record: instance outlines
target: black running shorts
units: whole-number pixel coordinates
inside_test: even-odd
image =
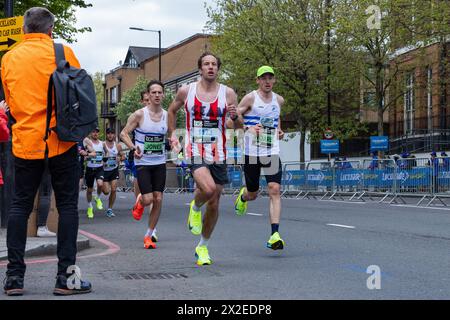
[[[257,192],[259,189],[259,183],[262,169],[264,172],[264,176],[266,180],[267,184],[272,183],[277,183],[281,185],[282,177],[282,166],[281,161],[278,155],[269,156],[265,157],[252,157],[246,155],[245,158],[244,170],[246,183],[246,187],[249,192]]]
[[[90,189],[92,189],[94,185],[94,181],[97,180],[103,180],[104,178],[104,172],[103,167],[96,168],[92,168],[88,167],[87,166],[85,174],[86,186]]]
[[[148,194],[154,192],[164,192],[165,188],[166,180],[166,164],[162,164],[160,165],[137,166],[137,176],[139,188],[142,194]]]
[[[215,183],[215,184],[220,185],[225,185],[229,183],[228,173],[227,170],[227,164],[207,163],[203,161],[196,161],[192,160],[193,164],[187,165],[190,169],[192,174],[198,169],[204,167],[208,168]]]
[[[111,171],[104,171],[104,181],[107,182],[109,182],[120,179],[119,178],[119,171],[118,168],[115,169]]]

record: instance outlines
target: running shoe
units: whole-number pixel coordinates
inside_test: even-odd
[[[106,216],[110,218],[115,217],[115,214],[114,214],[112,209],[108,209],[106,212]]]
[[[147,235],[144,238],[144,245],[145,249],[156,249],[156,244],[153,242],[151,237]]]
[[[235,211],[236,215],[242,216],[246,214],[247,212],[247,207],[248,203],[243,201],[242,200],[242,196],[247,188],[243,187],[240,192],[235,202]]]
[[[208,248],[205,246],[197,246],[195,250],[195,256],[197,259],[197,260],[196,264],[200,266],[207,265],[211,265],[212,263],[212,261],[209,255]]]
[[[95,200],[96,202],[96,206],[98,210],[103,210],[103,204],[100,198],[96,197]]]
[[[200,235],[202,232],[202,215],[201,211],[195,211],[194,208],[195,200],[193,200],[190,205],[190,211],[188,219],[188,227],[192,234],[195,235]]]
[[[132,212],[132,214],[135,220],[139,221],[141,219],[145,209],[141,204],[140,200],[141,200],[142,195],[140,193],[137,198],[134,206]]]
[[[156,230],[154,230],[151,237],[152,241],[156,243],[157,241],[158,243],[158,238],[156,232]]]
[[[89,207],[87,210],[87,216],[89,219],[93,219],[94,217],[94,212],[93,207]]]
[[[285,244],[285,243],[281,238],[279,233],[277,232],[270,237],[270,238],[267,243],[267,248],[269,248],[273,250],[281,250],[284,248]]]

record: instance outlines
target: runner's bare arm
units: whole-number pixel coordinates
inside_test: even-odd
[[[119,163],[120,161],[124,161],[126,158],[125,153],[123,151],[122,145],[119,143],[117,143],[117,148],[119,157],[118,158]]]
[[[127,123],[123,130],[121,131],[120,136],[121,139],[129,149],[135,149],[135,147],[130,137],[130,135],[138,126],[142,117],[142,112],[143,111],[139,110],[135,112],[128,118],[128,119]]]
[[[229,116],[226,122],[226,127],[229,129],[234,129],[239,127],[239,116],[237,108],[238,102],[237,95],[232,88],[227,88],[226,94],[227,106]]]
[[[176,116],[178,111],[182,108],[184,104],[188,94],[189,88],[188,86],[183,86],[183,87],[179,89],[176,96],[174,100],[169,107],[168,112],[168,137],[170,140],[170,142],[173,149],[174,145],[178,142],[178,140],[175,135],[176,123]]]
[[[249,93],[242,99],[238,107],[238,112],[240,116],[240,120],[242,123],[242,125],[245,129],[245,122],[244,118],[245,114],[246,114],[251,111],[251,107],[253,106],[254,102],[254,94],[250,93]],[[259,134],[260,128],[261,130],[261,125],[259,124],[257,125],[248,127],[248,130],[254,134]]]
[[[85,138],[83,141],[83,144],[87,150],[88,151],[86,155],[84,156],[95,157],[96,155],[96,153],[94,148],[93,147],[91,140],[89,138]]]

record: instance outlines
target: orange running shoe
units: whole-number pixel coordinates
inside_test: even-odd
[[[153,242],[151,237],[147,235],[147,236],[144,237],[144,245],[145,249],[156,249],[156,244]]]
[[[139,221],[141,219],[145,209],[141,204],[140,201],[142,196],[143,195],[139,194],[136,201],[132,211],[132,214],[135,220]]]

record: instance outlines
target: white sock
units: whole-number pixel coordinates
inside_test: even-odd
[[[201,238],[201,239],[198,245],[199,246],[206,246],[207,248],[209,240],[210,239],[205,239],[202,235]]]
[[[196,211],[201,211],[201,207],[197,207],[197,206],[194,201],[193,209]]]
[[[155,235],[157,231],[156,227],[152,232],[152,235]]]
[[[89,208],[93,208],[93,206],[92,202],[89,202]]]
[[[154,230],[153,230],[149,228],[147,231],[146,236],[147,236],[151,237]]]

